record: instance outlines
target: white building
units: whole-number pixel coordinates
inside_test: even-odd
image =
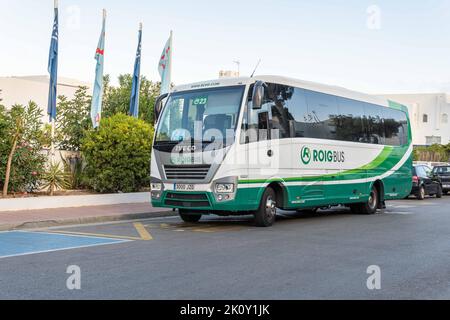
[[[23,77],[0,77],[0,99],[2,99],[1,104],[8,108],[15,104],[21,104],[26,105],[30,100],[35,102],[43,111],[44,116],[43,121],[48,123],[47,109],[49,85],[49,76],[27,76]],[[79,87],[80,86],[87,86],[89,89],[91,85],[77,80],[59,77],[58,79],[57,94],[59,95],[63,95],[70,99],[73,98],[74,94]]]
[[[432,93],[428,94],[383,94],[382,96],[393,101],[406,105],[408,107],[413,133],[413,145],[431,145],[436,143],[441,144],[446,144],[450,143],[450,122],[449,118],[450,114],[450,95],[443,93]]]

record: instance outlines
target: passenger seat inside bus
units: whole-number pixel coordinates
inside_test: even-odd
[[[208,130],[213,129],[219,130],[222,134],[222,139],[226,138],[227,129],[231,129],[231,123],[232,119],[231,116],[223,114],[213,114],[205,117],[203,127],[203,131],[205,134]]]

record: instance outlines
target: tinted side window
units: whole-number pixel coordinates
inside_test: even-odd
[[[404,138],[405,134],[403,124],[406,120],[406,116],[403,112],[385,107],[384,112],[384,121],[386,144],[388,145],[397,146],[405,144]],[[401,117],[403,113],[404,117]]]
[[[385,144],[385,138],[383,114],[384,107],[368,103],[364,103],[365,118],[365,122],[367,126],[367,137],[368,143],[377,144]]]
[[[386,139],[386,144],[393,146],[398,146],[402,144],[403,137],[403,130],[400,117],[400,112],[396,110],[386,108],[383,110],[384,118],[384,131]]]
[[[336,136],[338,140],[348,141],[355,142],[368,142],[364,120],[364,104],[358,101],[339,97],[338,100],[339,112],[339,116],[337,120]]]
[[[271,112],[272,119],[271,120],[272,138],[275,139],[277,138],[282,139],[291,137],[290,123],[293,119],[293,118],[289,111],[288,106],[288,102],[292,97],[294,92],[294,88],[288,86],[277,84],[268,84],[266,91],[267,98],[268,108]]]
[[[242,125],[241,143],[248,143],[260,141],[270,139],[269,128],[269,113],[268,108],[272,105],[272,101],[269,98],[266,91],[266,95],[264,98],[264,103],[260,110],[252,110],[250,102],[252,98],[253,84],[249,90],[246,108],[244,113],[244,117]]]
[[[307,136],[309,137],[321,139],[336,139],[336,128],[337,126],[336,119],[338,115],[337,101],[337,97],[322,93],[306,90],[307,109],[306,120],[306,128]]]
[[[291,137],[308,137],[307,126],[307,118],[308,111],[306,99],[305,90],[298,88],[293,88],[293,93],[291,97],[287,102],[287,105],[292,119],[289,123],[291,135]]]

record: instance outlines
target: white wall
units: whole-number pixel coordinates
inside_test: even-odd
[[[441,137],[441,143],[444,144],[450,143],[450,96],[443,93],[433,93],[429,94],[395,94],[381,95],[391,100],[405,105],[408,107],[413,133],[413,141],[414,145],[426,145],[427,141],[426,137]],[[424,114],[428,115],[428,122],[424,124],[423,119]],[[447,114],[447,123],[443,123],[443,116]]]
[[[49,85],[49,76],[30,76],[28,77],[0,77],[0,97],[2,100],[1,104],[8,108],[15,104],[21,104],[26,105],[31,100],[35,102],[43,111],[43,121],[44,123],[48,122],[47,109]],[[71,99],[79,86],[85,86],[90,87],[90,84],[84,83],[76,80],[59,77],[58,81],[57,92],[58,95],[63,95]]]

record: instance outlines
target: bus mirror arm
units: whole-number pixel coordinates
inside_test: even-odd
[[[163,107],[163,100],[168,97],[169,94],[167,93],[161,95],[156,99],[154,107],[154,117],[156,123],[158,119]]]

